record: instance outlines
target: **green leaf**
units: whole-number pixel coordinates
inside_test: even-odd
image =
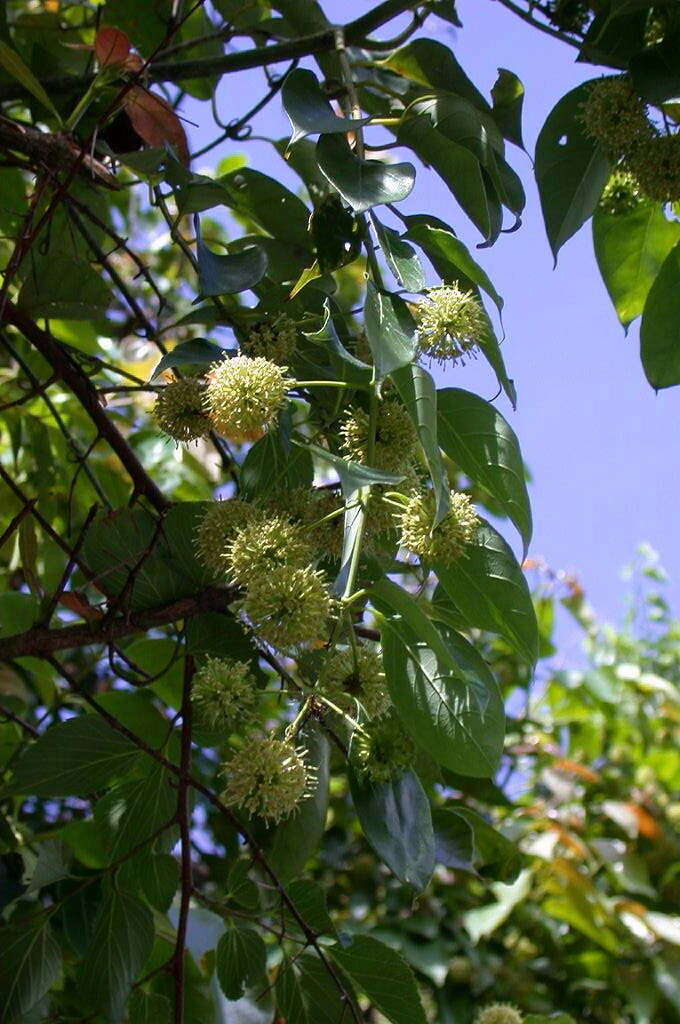
[[[352,798],[364,835],[378,856],[402,882],[420,891],[426,888],[431,878],[435,863],[434,838],[429,801],[417,776],[411,771],[388,783],[373,783],[367,776],[358,774],[350,764],[348,774]]]
[[[12,778],[4,790],[5,793],[23,793],[38,796],[51,796],[86,795],[94,792],[125,775],[136,765],[143,756],[137,747],[94,714],[86,714],[52,726],[33,744],[28,748],[16,764]]]
[[[307,1011],[309,1024],[348,1024],[349,1020],[360,1018],[356,1009],[354,1016],[348,1006],[348,1001],[342,995],[346,993],[353,1004],[355,999],[351,984],[342,972],[337,971],[342,990],[338,985],[319,956],[309,952],[296,957],[295,963],[299,973],[299,984]]]
[[[4,69],[41,103],[57,120],[61,125],[61,117],[41,84],[30,69],[16,51],[4,42],[0,40],[0,66]]]
[[[362,228],[359,218],[348,209],[336,192],[324,198],[314,209],[309,219],[309,229],[313,239],[318,263],[318,271],[322,274],[327,274],[353,261],[360,255],[361,249]],[[303,278],[308,278],[313,268],[309,268],[304,274]]]
[[[50,839],[38,845],[38,857],[30,881],[28,892],[35,892],[44,887],[69,876],[71,872],[72,853],[70,847],[61,839]]]
[[[319,459],[333,467],[338,474],[344,492],[349,493],[371,484],[384,485],[395,485],[403,481],[403,475],[389,473],[383,470],[346,460],[325,449],[297,438],[292,437],[292,443],[300,446]]]
[[[229,927],[219,940],[216,951],[215,968],[222,991],[228,1000],[239,1000],[245,993],[246,988],[252,987],[261,981],[266,972],[266,948],[260,935],[251,928]]]
[[[166,768],[155,764],[148,776],[142,780],[126,784],[115,791],[107,805],[107,821],[111,832],[109,850],[111,862],[118,860],[155,835],[162,826],[171,824],[177,808],[177,789]]]
[[[450,49],[441,43],[431,39],[419,38],[410,42],[380,62],[380,66],[388,69],[419,85],[427,87],[427,91],[446,92],[454,93],[466,99],[482,111],[490,112],[489,104],[468,77]]]
[[[179,865],[176,858],[167,853],[151,853],[146,850],[126,861],[118,871],[118,878],[122,888],[127,888],[144,897],[151,906],[162,913],[167,913],[180,883]]]
[[[498,410],[490,403],[469,392],[454,387],[437,391],[438,440],[443,451],[473,480],[486,490],[500,505],[517,528],[523,540],[525,556],[532,534],[532,515],[525,481],[524,466],[518,440],[513,430]]]
[[[523,149],[522,128],[522,110],[525,92],[523,84],[519,78],[512,72],[504,68],[499,68],[497,79],[491,91],[493,103],[493,116],[504,137]]]
[[[445,834],[450,826],[449,815],[454,814],[468,823],[473,832],[475,863],[478,867],[500,881],[508,883],[516,879],[522,869],[523,857],[516,845],[495,829],[477,813],[461,805],[456,805],[454,809],[439,809],[434,812],[433,819],[437,833],[441,832]]]
[[[277,1008],[279,1015],[289,1024],[309,1024],[309,1020],[303,999],[302,991],[290,959],[285,955],[277,973],[275,987]]]
[[[371,936],[356,935],[349,945],[338,944],[328,949],[332,956],[381,1013],[395,1024],[424,1024],[426,1020],[413,974],[409,966],[397,952]]]
[[[426,459],[433,485],[436,503],[435,525],[444,519],[450,509],[450,495],[448,479],[445,471],[437,438],[437,394],[433,379],[427,371],[414,363],[392,372],[392,378],[403,402],[416,427]]]
[[[96,272],[86,261],[63,255],[52,255],[47,259],[38,258],[30,268],[19,293],[18,305],[35,318],[55,318],[71,320],[91,320],[104,315],[111,302],[111,293],[100,273]]]
[[[395,294],[379,291],[370,280],[367,285],[364,313],[365,329],[373,357],[377,379],[382,380],[395,370],[410,363],[414,359],[416,348],[416,323],[405,301]]]
[[[175,346],[172,351],[164,355],[155,368],[150,380],[155,381],[166,369],[189,366],[193,368],[202,368],[224,358],[228,354],[223,348],[204,338],[195,338]]]
[[[439,563],[433,566],[441,584],[469,625],[497,633],[504,637],[517,653],[531,665],[536,662],[538,647],[538,626],[527,582],[510,548],[498,532],[483,519],[474,541],[466,547],[465,553],[451,567]]]
[[[336,936],[336,929],[328,913],[325,891],[319,883],[305,879],[301,879],[291,883],[287,888],[288,896],[307,926],[318,935]],[[296,919],[288,908],[284,906],[284,911],[288,924],[287,929],[297,932],[301,930]]]
[[[295,812],[286,819],[274,830],[271,840],[267,845],[269,862],[282,880],[286,882],[300,874],[309,859],[317,849],[324,833],[329,797],[330,765],[330,749],[328,740],[318,723],[309,720],[300,732],[300,742],[307,750],[307,763],[315,770],[317,781],[313,794],[301,803]]]
[[[319,133],[328,134],[349,132],[368,123],[371,117],[353,118],[338,117],[334,112],[328,100],[322,91],[316,76],[311,70],[298,68],[288,73],[282,89],[282,101],[284,109],[290,120],[293,130],[289,146],[308,135]]]
[[[664,261],[647,297],[644,308],[640,334],[642,364],[648,381],[655,390],[680,385],[680,243],[673,248]]]
[[[419,259],[414,249],[393,229],[381,223],[374,213],[371,220],[375,227],[380,245],[389,267],[400,285],[408,292],[419,292],[425,287],[425,275]]]
[[[536,146],[535,171],[547,234],[555,260],[562,245],[579,230],[582,225],[594,212],[611,171],[610,163],[596,140],[588,135],[580,119],[581,109],[593,82],[585,82],[565,95],[552,110],[541,130]]]
[[[397,163],[389,164],[374,160],[362,160],[353,153],[346,138],[341,135],[322,135],[317,144],[316,152],[319,167],[323,174],[355,212],[360,213],[380,204],[400,202],[411,193],[415,180],[415,167],[410,163]]]
[[[80,966],[79,990],[85,1003],[99,1009],[112,1020],[117,1021],[122,1019],[133,982],[137,979],[151,952],[154,940],[154,925],[151,910],[136,897],[122,890],[113,889],[105,898],[98,913],[91,943]]]
[[[223,201],[240,217],[252,223],[260,230],[298,249],[303,255],[308,253],[311,247],[308,226],[310,211],[301,199],[278,181],[254,169],[243,167],[233,171],[219,179],[219,185],[223,191]]]
[[[382,579],[371,587],[371,601],[382,614],[381,625],[385,671],[391,698],[405,726],[419,745],[439,763],[461,774],[484,778],[492,776],[497,769],[503,746],[505,715],[501,694],[494,678],[482,658],[463,637],[432,622],[408,593],[388,579]]]
[[[211,251],[202,240],[199,216],[195,213],[194,220],[196,239],[200,295],[205,297],[239,293],[251,289],[263,279],[267,269],[267,257],[261,246],[254,245],[244,251],[231,254],[218,254]]]
[[[570,1014],[558,1012],[557,1013],[541,1014],[529,1014],[524,1019],[524,1024],[576,1024],[576,1022]]]
[[[500,312],[503,306],[503,301],[485,271],[471,256],[468,249],[456,236],[452,229],[437,219],[423,215],[414,215],[406,218],[408,229],[405,237],[417,243],[424,251],[443,280],[448,283],[457,282],[464,289],[474,290],[477,285],[489,295]]]
[[[0,960],[0,1024],[10,1024],[27,1014],[43,997],[57,980],[61,970],[61,953],[46,919],[33,917],[31,921],[11,925],[0,929],[0,946],[2,953]]]
[[[165,1024],[171,1020],[172,1007],[169,999],[162,994],[149,992],[145,992],[141,989],[135,989],[132,994],[129,1003],[129,1024]]]
[[[644,203],[632,211],[620,214],[608,213],[598,206],[592,222],[595,253],[600,271],[620,321],[626,327],[643,312],[647,297],[664,261],[680,238],[680,223],[667,219],[662,208],[658,204]]]
[[[487,938],[509,917],[512,912],[531,892],[532,872],[526,868],[511,885],[498,882],[491,884],[491,890],[496,898],[495,902],[475,908],[466,912],[463,916],[464,926],[471,938],[473,943],[478,943],[480,939]]]
[[[463,817],[457,814],[453,810],[437,809],[433,813],[433,823],[435,834],[437,863],[455,870],[460,870],[470,873],[476,873],[474,865],[475,855],[474,835],[472,827]]]
[[[271,430],[251,447],[242,466],[241,475],[241,485],[244,497],[248,500],[274,492],[298,487],[311,486],[313,479],[313,464],[309,452],[298,446],[289,447],[284,442],[281,431]]]

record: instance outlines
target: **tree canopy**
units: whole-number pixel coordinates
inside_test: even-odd
[[[618,636],[594,625],[577,584],[526,578],[533,521],[519,439],[497,405],[463,388],[467,360],[485,359],[512,408],[518,399],[501,318],[503,301],[484,268],[484,249],[521,226],[526,191],[513,159],[523,147],[521,70],[500,69],[495,83],[473,83],[450,48],[427,34],[429,25],[461,26],[453,0],[386,0],[337,26],[314,0],[43,0],[9,0],[0,9],[0,502],[0,1021],[340,1024],[362,1021],[504,1024],[672,1022],[680,1006],[680,921],[669,911],[676,894],[678,627],[658,594],[647,600],[644,623]],[[557,37],[598,70],[549,112],[535,152],[536,180],[553,255],[591,218],[595,259],[624,328],[640,317],[642,369],[655,389],[680,383],[677,83],[678,5],[619,0],[500,3],[539,31]],[[575,676],[534,668],[552,655],[553,609],[561,597],[586,629],[592,668]],[[248,148],[266,106],[281,111],[279,133],[264,141],[299,180],[294,190],[250,164]],[[459,208],[466,236],[408,199],[415,182],[440,176]],[[199,100],[211,140],[193,153],[182,119],[188,96]],[[456,386],[436,388],[433,366],[454,368]],[[251,96],[238,74],[255,68],[262,84]],[[223,121],[217,92],[226,86],[234,119]]]

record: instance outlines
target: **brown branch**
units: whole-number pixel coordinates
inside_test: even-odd
[[[29,723],[16,714],[4,705],[0,704],[0,720],[5,719],[13,722],[19,726],[24,731],[35,739],[39,737],[39,732]]]
[[[28,157],[34,167],[46,169],[56,173],[62,171],[81,151],[66,135],[46,132],[24,123],[20,123],[0,116],[0,152],[12,151],[22,153]],[[84,154],[77,172],[92,184],[93,180],[111,190],[118,190],[120,186],[119,182],[102,163],[88,154]]]
[[[102,437],[109,444],[120,460],[134,484],[135,493],[146,497],[154,508],[161,512],[166,510],[170,503],[144,469],[131,447],[106,414],[100,402],[96,389],[77,363],[52,335],[42,329],[26,314],[8,299],[0,316],[0,322],[6,322],[17,328],[47,361],[79,401]]]
[[[21,509],[13,518],[7,527],[0,536],[0,550],[9,538],[19,526],[24,518],[32,512],[35,503],[37,499],[33,498],[27,503]]]

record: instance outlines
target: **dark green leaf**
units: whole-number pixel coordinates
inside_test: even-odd
[[[510,548],[498,532],[483,520],[475,539],[453,566],[435,565],[435,570],[443,587],[470,625],[501,634],[519,655],[532,665],[536,662],[538,646],[538,627],[529,589],[521,570]]]
[[[664,261],[680,238],[680,223],[667,219],[659,204],[645,203],[630,212],[619,214],[609,213],[598,207],[592,220],[594,247],[600,271],[621,323],[626,327],[643,312],[646,299]]]
[[[195,338],[186,342],[180,343],[170,352],[163,356],[156,367],[150,381],[156,380],[166,369],[189,366],[197,368],[202,368],[224,358],[227,353],[219,346],[203,338]]]
[[[492,404],[467,391],[455,388],[447,388],[437,392],[438,430],[437,435],[441,448],[467,475],[496,499],[519,531],[524,543],[525,554],[532,536],[532,516],[525,480],[524,467],[518,440],[512,428]]]
[[[334,193],[325,198],[312,212],[309,224],[321,273],[329,273],[357,258],[361,251],[361,237],[359,220],[356,215],[346,208],[339,196]]]
[[[18,305],[35,318],[56,318],[72,320],[91,320],[104,315],[111,301],[111,294],[102,276],[85,261],[59,254],[43,259],[38,257],[32,262],[19,294]]]
[[[433,812],[433,823],[435,834],[437,863],[455,870],[460,870],[470,873],[476,873],[474,866],[475,857],[474,836],[472,827],[464,817],[451,810],[438,809]]]
[[[168,912],[180,882],[179,863],[174,857],[166,853],[150,853],[145,851],[126,861],[119,870],[118,877],[121,886],[131,890],[144,897],[151,906],[163,914]]]
[[[299,973],[299,986],[302,993],[310,1024],[348,1024],[353,1015],[344,994],[354,1003],[355,998],[351,985],[342,972],[338,971],[339,979],[343,989],[340,989],[324,964],[318,956],[311,953],[305,953],[295,958],[295,963]],[[354,1015],[355,1019],[359,1019],[357,1010]]]
[[[216,950],[215,968],[222,991],[228,1000],[238,1000],[244,995],[246,988],[252,987],[261,981],[266,971],[266,949],[263,941],[259,934],[251,928],[229,927],[221,937]]]
[[[169,1024],[172,1013],[172,1007],[169,999],[160,993],[145,992],[141,989],[136,989],[131,995],[129,1003],[129,1024]]]
[[[61,120],[55,107],[42,85],[16,51],[4,42],[0,40],[0,66],[22,85],[30,93],[60,122]]]
[[[308,228],[310,211],[301,199],[278,181],[254,169],[242,167],[219,179],[219,184],[224,191],[225,201],[238,215],[250,221],[261,230],[288,244],[294,245],[308,251],[310,247]]]
[[[291,883],[287,888],[288,896],[295,906],[297,912],[304,921],[306,925],[318,935],[336,936],[335,927],[328,913],[325,891],[319,883],[303,879]],[[289,928],[296,931],[301,930],[296,918],[288,908],[284,907]]]
[[[419,259],[414,249],[393,229],[381,223],[377,217],[373,214],[372,221],[375,227],[383,254],[393,274],[401,286],[408,292],[419,292],[425,287],[425,275]]]
[[[0,929],[0,946],[2,953],[0,960],[0,1023],[9,1024],[25,1016],[42,998],[57,980],[61,969],[61,953],[47,920],[34,918],[29,922],[19,923]]]
[[[131,988],[151,953],[154,939],[154,924],[151,912],[145,904],[129,893],[114,889],[106,896],[98,914],[92,941],[80,967],[79,989],[85,1002],[100,1010],[111,1020],[121,1020]]]
[[[399,163],[389,164],[374,160],[362,160],[352,152],[345,137],[341,135],[322,135],[317,144],[317,160],[322,173],[337,190],[345,201],[359,214],[379,204],[400,202],[410,194],[415,180],[415,169],[411,163]]]
[[[675,98],[680,95],[680,71],[677,60],[678,46],[680,42],[680,34],[676,28],[675,32],[668,33],[662,41],[654,46],[648,47],[635,55],[630,63],[631,76],[636,89],[647,102],[658,105],[669,99]]]
[[[302,991],[291,962],[288,958],[284,957],[277,974],[275,987],[277,1008],[279,1015],[289,1024],[309,1024],[309,1020],[303,1000]]]
[[[454,93],[466,99],[482,111],[490,112],[489,104],[468,77],[450,49],[441,43],[431,39],[419,38],[408,43],[381,62],[382,66],[422,86],[427,87],[427,91],[448,92]]]
[[[177,808],[177,789],[167,770],[160,765],[155,765],[146,778],[123,786],[113,793],[107,805],[107,818],[111,834],[109,849],[111,862],[116,861],[132,851],[136,847],[155,836],[164,825],[170,825]]]
[[[382,1014],[395,1024],[424,1024],[426,1020],[415,981],[411,969],[397,952],[370,936],[356,935],[348,946],[337,944],[329,949],[333,957]]]
[[[580,119],[581,109],[593,82],[585,82],[565,95],[552,110],[541,130],[536,146],[535,171],[547,234],[555,260],[561,247],[593,213],[595,209],[611,171],[611,165],[596,140],[588,135]]]
[[[493,103],[493,116],[504,137],[518,146],[524,148],[522,137],[522,109],[525,91],[522,81],[512,72],[503,68],[499,68],[497,79],[491,91]]]
[[[656,390],[680,384],[680,243],[673,248],[664,261],[658,274],[650,289],[645,303],[640,334],[642,364],[648,381]]]
[[[442,827],[445,832],[449,825],[449,815],[453,813],[459,818],[463,818],[470,826],[473,832],[476,865],[503,883],[508,884],[515,881],[522,869],[523,859],[518,847],[490,825],[476,812],[461,805],[456,805],[454,809],[439,809],[434,812],[435,831]]]
[[[344,133],[365,125],[371,117],[365,117],[356,119],[340,117],[334,113],[328,100],[322,91],[315,74],[308,69],[298,68],[289,73],[282,88],[282,102],[293,129],[290,145],[310,134],[323,133],[323,134]]]
[[[142,755],[137,747],[97,716],[86,714],[50,727],[20,758],[5,792],[47,796],[87,795],[126,775],[138,762]]]
[[[288,447],[284,442],[280,432],[272,429],[251,447],[242,466],[241,485],[245,498],[251,500],[256,496],[263,496],[273,492],[296,487],[311,486],[313,478],[313,465],[309,453],[298,446]]]
[[[396,485],[403,479],[403,475],[388,473],[383,470],[348,461],[317,445],[307,443],[299,439],[292,438],[292,443],[304,448],[316,457],[333,467],[338,474],[344,491],[350,493],[371,484],[384,485]]]
[[[199,268],[199,288],[202,297],[216,296],[239,293],[253,288],[265,275],[267,268],[267,255],[260,246],[255,245],[241,252],[230,254],[216,254],[207,247],[201,237],[199,216],[195,213],[194,218],[198,264]]]
[[[416,324],[405,301],[395,294],[379,291],[369,280],[367,287],[364,315],[366,333],[373,357],[377,377],[380,381],[397,369],[413,361],[416,349]]]
[[[44,887],[69,876],[71,867],[72,855],[70,847],[61,839],[49,839],[39,845],[38,850],[38,858],[30,880],[29,892],[35,892]]]
[[[435,865],[434,842],[429,801],[417,776],[411,771],[388,783],[373,783],[364,775],[359,775],[350,764],[348,775],[353,802],[364,834],[376,853],[401,881],[419,891],[424,890],[429,882]]]
[[[403,402],[417,429],[419,438],[424,451],[433,485],[436,501],[435,524],[441,522],[449,511],[450,503],[450,496],[448,480],[443,464],[437,436],[437,392],[431,375],[421,367],[415,364],[410,364],[392,373],[392,378]]]

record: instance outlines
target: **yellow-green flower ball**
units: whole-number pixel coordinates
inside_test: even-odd
[[[188,442],[209,436],[212,424],[205,411],[204,404],[205,385],[197,378],[177,379],[168,384],[158,393],[153,412],[154,418],[159,428],[178,442]]]
[[[415,313],[418,324],[418,346],[421,353],[440,363],[462,361],[474,348],[483,344],[488,329],[483,307],[474,292],[461,290],[457,284],[429,289],[426,300],[417,305]]]
[[[284,313],[272,321],[263,320],[250,330],[242,348],[249,357],[262,357],[279,365],[288,365],[296,351],[298,338],[295,323]]]
[[[469,497],[461,492],[450,492],[450,513],[435,527],[435,498],[432,491],[413,491],[398,518],[401,531],[400,545],[428,562],[439,561],[446,563],[454,562],[474,539],[480,522],[479,518]]]
[[[646,106],[634,89],[629,79],[624,76],[610,76],[602,78],[589,89],[587,98],[582,108],[581,119],[588,133],[599,142],[605,151],[613,158],[629,155],[640,145],[654,138],[655,130],[648,118]]]
[[[237,724],[241,733],[252,721],[257,699],[257,691],[256,682],[250,667],[247,663],[230,659],[215,658],[208,656],[194,675],[192,689],[192,699],[198,718],[212,729],[226,729]]]
[[[385,783],[402,776],[413,764],[415,757],[415,746],[394,712],[388,716],[372,720],[355,732],[352,744],[352,756],[360,772],[376,783]]]
[[[230,579],[241,586],[249,586],[253,581],[279,567],[302,568],[309,565],[313,560],[314,552],[301,527],[283,516],[277,516],[259,517],[237,529],[228,545],[224,556]]]
[[[515,1007],[507,1003],[498,1003],[487,1006],[476,1015],[475,1024],[522,1024],[524,1018],[521,1012]]]
[[[418,441],[416,430],[411,418],[401,403],[393,400],[385,400],[379,407],[376,424],[376,432],[374,450],[370,458],[370,463],[373,467],[390,472],[397,472],[413,457]],[[342,449],[349,459],[364,464],[369,462],[368,446],[369,436],[369,415],[361,407],[350,411],[341,425]]]
[[[630,159],[629,164],[642,192],[648,199],[658,202],[674,202],[680,200],[680,134],[659,136],[639,148]]]
[[[370,718],[378,717],[386,713],[391,706],[391,701],[387,690],[381,657],[377,652],[367,646],[360,646],[354,651],[351,647],[343,650],[336,649],[327,660],[319,676],[318,685],[320,692],[325,695],[340,709],[350,714],[355,713],[358,702]]]
[[[600,208],[605,212],[617,216],[631,212],[644,202],[639,183],[633,174],[625,170],[617,170],[609,179],[603,191],[599,204]]]
[[[216,429],[226,437],[238,443],[258,440],[276,419],[286,400],[286,394],[292,382],[285,377],[285,369],[262,357],[251,358],[244,356],[224,359],[212,365],[209,372],[205,398],[205,407]]]
[[[195,541],[198,557],[204,567],[210,570],[216,580],[226,579],[226,565],[224,560],[233,535],[240,528],[258,518],[262,513],[254,506],[237,498],[214,502],[199,521]]]
[[[275,647],[287,649],[300,645],[318,643],[326,639],[328,631],[328,622],[333,609],[333,602],[323,574],[309,567],[293,569],[283,565],[257,577],[250,582],[246,596],[242,603],[242,609],[254,630],[261,639]]]
[[[227,805],[239,807],[272,823],[276,823],[290,815],[306,797],[312,794],[316,784],[315,772],[305,762],[306,751],[285,740],[270,737],[247,742],[226,764],[222,772],[228,779],[223,795]]]

